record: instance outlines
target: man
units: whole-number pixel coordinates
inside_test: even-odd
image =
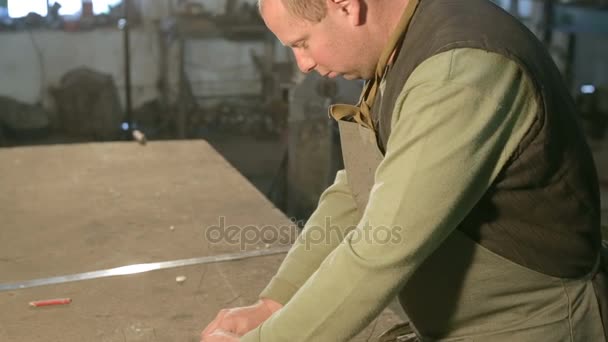
[[[597,177],[589,150],[577,127],[573,103],[551,59],[531,33],[506,13],[486,0],[262,0],[259,7],[266,24],[282,43],[293,49],[299,68],[304,72],[318,71],[322,76],[368,80],[358,107],[334,106],[331,116],[339,120],[346,170],[338,172],[335,183],[324,192],[315,211],[274,278],[253,306],[221,311],[202,333],[202,342],[233,341],[346,341],[365,328],[396,295],[411,321],[415,336],[409,326],[402,326],[391,333],[395,341],[605,341],[608,289],[600,255],[599,200]],[[325,228],[328,239],[318,239],[319,227]]]

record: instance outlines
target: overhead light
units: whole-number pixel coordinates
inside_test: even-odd
[[[594,94],[596,89],[594,85],[582,85],[580,90],[582,94]]]

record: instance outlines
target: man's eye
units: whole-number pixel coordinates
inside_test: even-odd
[[[292,46],[295,48],[299,48],[300,49],[305,48],[309,47],[308,46],[307,42],[303,41],[301,41],[296,43]]]

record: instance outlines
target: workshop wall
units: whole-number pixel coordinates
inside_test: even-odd
[[[84,66],[112,75],[118,87],[120,96],[124,98],[124,80],[122,50],[122,33],[117,29],[106,29],[81,32],[72,32],[41,30],[34,30],[31,35],[26,31],[0,33],[0,95],[8,96],[27,103],[42,102],[49,106],[48,88],[57,85],[61,76],[71,69]],[[260,86],[256,81],[258,76],[250,57],[250,50],[260,54],[264,50],[261,42],[238,43],[219,39],[188,42],[186,49],[186,70],[195,93],[211,93],[215,95],[224,93],[257,92]],[[172,6],[169,1],[157,0],[135,0],[139,5],[143,23],[132,31],[132,54],[133,102],[135,107],[158,96],[157,83],[159,75],[159,49],[157,20],[170,14]],[[574,87],[585,84],[608,85],[608,67],[604,61],[608,59],[608,38],[604,36],[580,35],[574,66]],[[224,10],[225,0],[199,0],[207,12],[220,13]],[[177,88],[176,71],[169,81],[171,88]],[[175,59],[171,58],[171,69],[176,70]],[[526,1],[519,3],[524,10],[528,8]],[[508,9],[510,1],[503,1],[502,5]],[[241,0],[241,2],[255,3],[257,0]],[[287,58],[285,52],[280,50],[283,59]],[[238,82],[245,78],[247,82]]]
[[[574,54],[572,69],[571,90],[576,94],[580,89],[581,85],[590,85],[608,87],[608,64],[604,61],[608,60],[608,35],[601,33],[586,32],[576,34],[576,48]],[[543,2],[534,0],[492,0],[500,6],[514,14],[536,34],[541,36],[544,29],[543,8]],[[565,53],[568,48],[568,35],[558,30],[553,32],[553,37],[550,51],[561,71],[565,72]],[[599,21],[593,13],[588,13],[593,19],[581,13],[578,19],[582,22]],[[564,3],[584,3],[584,1],[560,1]],[[556,20],[567,21],[563,17]],[[585,3],[592,3],[592,0]]]
[[[121,99],[124,105],[124,73],[122,32],[116,28],[105,28],[88,31],[68,32],[57,30],[41,30],[4,32],[0,32],[0,96],[4,95],[28,103],[44,103],[48,108],[51,104],[48,88],[58,85],[62,76],[70,70],[80,67],[87,67],[100,72],[111,74],[118,88]],[[256,91],[261,86],[256,83],[257,73],[249,55],[252,50],[259,54],[264,50],[261,42],[241,43],[219,39],[205,40],[188,42],[186,49],[186,71],[194,89],[198,93],[211,90],[214,94],[248,92]],[[168,1],[158,0],[138,1],[143,23],[132,30],[131,36],[133,104],[136,107],[158,96],[157,84],[159,76],[159,38],[158,19],[168,16],[172,8]],[[177,90],[176,49],[172,49],[169,59],[171,72],[170,87]],[[220,14],[223,10],[224,0],[201,1],[206,11]],[[231,75],[247,78],[251,82],[214,82]],[[247,0],[242,2],[255,3],[255,0]]]
[[[122,34],[119,30],[105,29],[93,30],[95,31],[69,33],[58,31],[41,31],[0,33],[0,45],[2,49],[0,56],[0,94],[28,103],[45,102],[49,101],[48,87],[58,85],[62,75],[75,68],[87,67],[100,72],[111,74],[120,91],[120,95],[124,97],[123,47]],[[131,37],[132,45],[132,70],[133,98],[135,106],[156,95],[155,83],[158,76],[158,51],[157,36],[153,30],[134,30]]]
[[[577,48],[574,60],[574,78],[573,83],[577,88],[584,84],[592,84],[594,85],[608,87],[608,63],[605,62],[608,60],[608,35],[597,35],[590,34],[586,35],[578,35]]]

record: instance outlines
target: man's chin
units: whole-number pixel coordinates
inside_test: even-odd
[[[358,80],[363,78],[357,75],[347,74],[343,74],[342,77],[347,80]]]

